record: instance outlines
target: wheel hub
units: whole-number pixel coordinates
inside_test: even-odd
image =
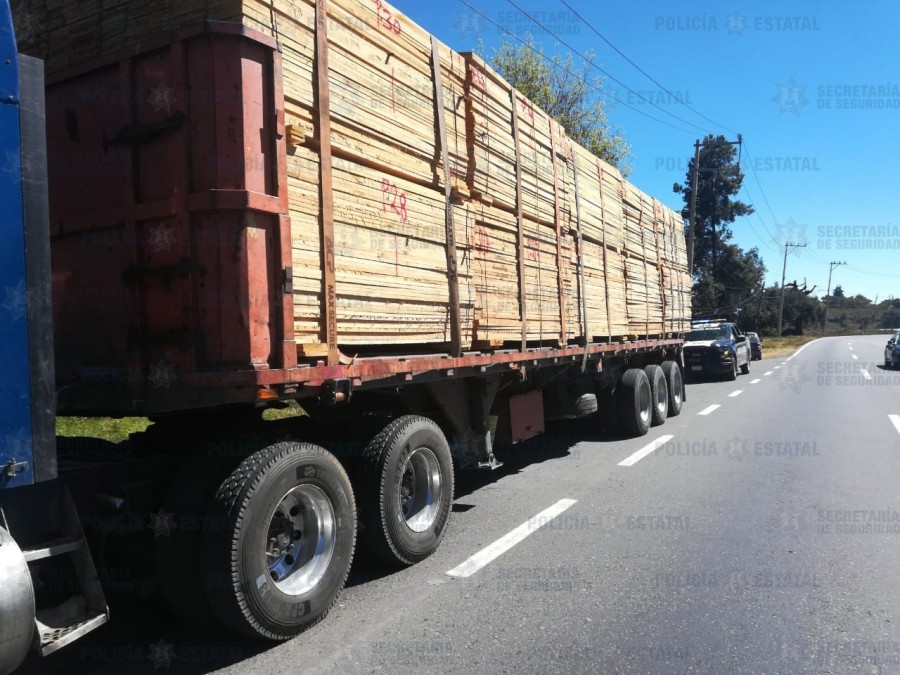
[[[430,448],[421,447],[413,451],[408,457],[404,466],[398,494],[400,511],[408,527],[417,532],[427,531],[433,525],[438,515],[443,487],[442,473],[436,456]]]
[[[336,526],[334,507],[325,492],[315,485],[302,484],[287,492],[276,507],[270,520],[265,555],[270,576],[276,588],[288,595],[301,595],[307,593],[319,583],[327,570],[335,548]]]

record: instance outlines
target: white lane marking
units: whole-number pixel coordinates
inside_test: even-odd
[[[753,380],[749,383],[752,385],[760,382],[762,380],[759,378],[757,378]]]
[[[703,416],[709,415],[717,409],[721,407],[719,404],[713,404],[698,413],[698,415]]]
[[[789,361],[793,359],[802,352],[805,348],[814,343],[822,339],[823,338],[818,338],[803,345],[796,351],[790,356],[785,359],[785,362]]]
[[[781,369],[781,365],[777,366],[775,366],[774,369],[775,370]]]
[[[888,415],[889,418],[899,435],[900,433],[900,415]]]
[[[660,437],[634,453],[622,461],[618,463],[618,466],[623,466],[627,467],[632,466],[640,460],[653,452],[673,438],[673,435],[665,435]]]
[[[764,373],[764,376],[768,376],[772,374],[774,372],[772,371],[768,371]]]
[[[872,378],[868,371],[866,369],[862,368],[861,367],[860,371],[863,376],[865,380],[871,380]]]
[[[854,351],[854,349],[852,345],[849,345],[849,349],[850,351]]]
[[[456,567],[446,572],[449,577],[465,578],[469,577],[520,542],[541,527],[576,503],[575,499],[562,499],[475,554]]]
[[[738,396],[743,393],[744,390],[737,390],[728,395],[733,398]]]
[[[851,355],[854,360],[858,360],[859,357],[855,353]]]

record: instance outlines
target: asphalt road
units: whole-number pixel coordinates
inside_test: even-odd
[[[175,623],[150,600],[138,616],[127,610],[94,636],[47,660],[40,669],[58,672],[209,672],[219,669],[241,675],[282,673],[511,672],[558,673],[900,673],[900,371],[883,370],[883,336],[819,339],[787,359],[764,359],[735,382],[690,383],[683,413],[640,439],[608,439],[585,424],[568,424],[521,448],[499,471],[461,476],[450,529],[439,551],[423,563],[402,571],[380,569],[364,559],[355,563],[350,584],[326,620],[292,642],[266,647]],[[446,574],[523,524],[528,536],[466,578]],[[657,447],[627,467],[619,464],[652,444]],[[536,516],[554,505],[561,513],[549,519]]]

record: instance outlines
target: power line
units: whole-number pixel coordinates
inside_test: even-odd
[[[747,224],[762,243],[772,249],[776,249],[775,238],[764,221],[746,185],[742,183],[742,188],[753,210],[754,215],[756,215],[769,238],[764,240],[753,227],[748,217]]]
[[[565,73],[579,77],[579,74],[558,63],[555,63],[541,51],[495,21],[486,14],[465,0],[457,0],[462,4],[489,22],[499,30],[512,38],[552,65],[561,69]],[[652,120],[683,133],[693,134],[696,132],[681,128],[638,109],[621,100],[617,97],[590,82],[585,82],[585,84],[602,95],[615,101]]]
[[[894,273],[879,272],[868,270],[852,265],[847,265],[848,270],[856,273],[865,275],[870,276],[876,276],[880,277],[884,276],[893,277],[900,277],[900,274]]]
[[[539,21],[526,12],[513,0],[506,0],[506,2],[512,6],[532,22],[555,39],[581,58],[581,59],[611,80],[615,82],[644,101],[666,114],[683,123],[693,127],[705,133],[708,131],[689,121],[682,118],[652,102],[606,71],[596,64],[593,59],[581,54],[570,44],[563,40],[557,35],[547,28]]]
[[[733,133],[739,133],[734,130],[711,119],[684,101],[668,89],[637,64],[601,33],[588,21],[580,14],[565,0],[560,0],[563,5],[567,8],[595,34],[617,53],[636,69],[670,96],[676,101],[707,121],[716,126]]]
[[[744,147],[747,153],[751,171],[758,186],[764,202],[773,220],[775,227],[781,227],[782,225],[773,210],[755,168],[755,163],[745,140]],[[824,260],[820,255],[813,250],[810,251],[813,261],[826,265],[828,261]],[[775,241],[774,235],[772,240]]]
[[[778,218],[776,217],[763,188],[757,172],[756,171],[753,160],[745,141],[744,142],[744,147],[747,153],[751,169],[763,199],[776,226],[779,222]]]

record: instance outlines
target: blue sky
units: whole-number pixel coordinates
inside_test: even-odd
[[[551,32],[543,32],[507,0],[464,0],[520,38],[530,31],[548,53],[569,51],[551,33],[572,46],[579,53],[594,51],[594,63],[623,84],[607,79],[604,87],[627,105],[609,101],[608,120],[622,129],[632,149],[631,182],[675,208],[681,208],[681,197],[670,190],[674,182],[682,182],[695,139],[711,132],[735,139],[738,131],[744,136],[744,201],[752,201],[758,213],[733,223],[734,241],[744,248],[758,247],[766,263],[768,282],[780,282],[785,240],[808,244],[788,256],[787,279],[817,286],[816,295],[825,295],[830,260],[848,263],[834,269],[832,286],[841,285],[848,294],[862,293],[871,299],[900,296],[900,45],[897,32],[900,4],[892,0],[874,0],[864,3],[834,2],[714,1],[617,3],[567,0],[586,21],[659,83],[695,110],[685,107],[622,58],[558,0],[513,0]],[[459,0],[435,3],[418,0],[395,0],[394,6],[456,50],[475,49],[480,40],[489,53],[504,33]]]

